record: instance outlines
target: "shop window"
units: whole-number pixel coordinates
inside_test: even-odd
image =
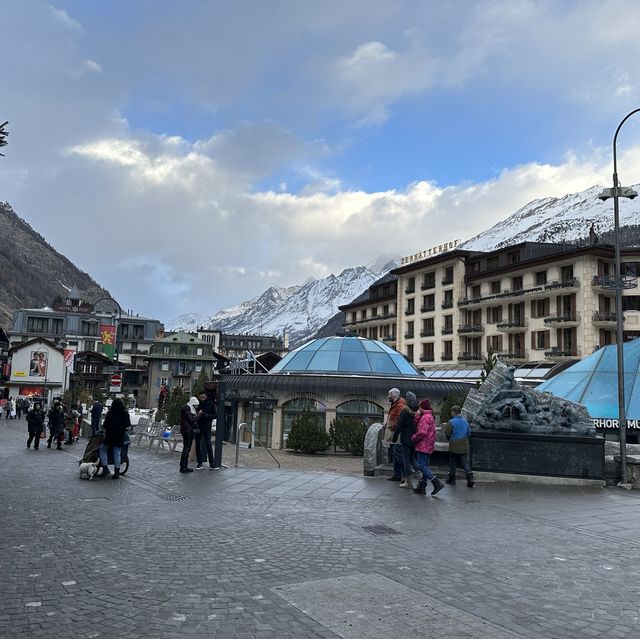
[[[350,400],[336,407],[336,417],[339,418],[353,417],[361,420],[369,426],[375,423],[383,423],[384,412],[383,408],[376,404],[365,400]]]
[[[326,409],[323,404],[313,399],[307,398],[297,398],[284,403],[282,407],[282,413],[283,427],[282,431],[283,439],[283,445],[285,446],[293,421],[303,413],[307,409],[316,419],[318,424],[325,425],[326,420],[325,415]]]

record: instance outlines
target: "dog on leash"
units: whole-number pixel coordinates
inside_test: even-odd
[[[95,475],[98,471],[97,464],[93,462],[86,463],[80,463],[79,467],[80,475],[79,475],[81,479],[85,479],[92,480]]]

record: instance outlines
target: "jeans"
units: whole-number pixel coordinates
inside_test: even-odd
[[[403,475],[405,479],[410,477],[412,473],[412,469],[416,467],[414,461],[415,463],[415,452],[413,446],[408,446],[403,444],[401,447],[402,451],[402,455]]]
[[[392,455],[393,463],[393,475],[398,478],[403,476],[402,448],[401,444],[395,443],[396,444],[391,444],[390,449]]]
[[[423,477],[422,482],[425,483],[435,477],[429,466],[430,454],[422,452],[416,452],[416,465],[422,473]]]
[[[203,428],[201,435],[201,463],[208,458],[210,466],[213,467],[214,463],[214,458],[213,449],[211,441],[211,429]]]
[[[449,452],[449,475],[455,475],[457,466],[461,466],[464,470],[465,474],[471,473],[472,471],[469,463],[467,454],[460,454]]]
[[[99,455],[102,466],[107,467],[108,465],[108,452],[110,447],[104,444],[100,445],[99,451]],[[121,447],[111,447],[113,451],[113,462],[115,468],[119,468],[121,464]]]

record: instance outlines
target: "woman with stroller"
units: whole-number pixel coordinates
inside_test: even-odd
[[[113,448],[113,453],[114,473],[112,479],[118,479],[120,474],[121,454],[127,434],[127,430],[131,427],[130,416],[121,399],[115,397],[105,417],[103,424],[104,438],[99,450],[100,461],[103,468],[100,477],[107,477],[110,473],[108,466],[108,456],[109,448]]]

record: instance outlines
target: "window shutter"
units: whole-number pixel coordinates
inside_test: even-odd
[[[532,331],[530,335],[531,339],[531,349],[534,350],[536,349],[536,332],[534,331]]]
[[[550,330],[545,330],[544,333],[544,342],[545,348],[549,348],[550,346]]]

